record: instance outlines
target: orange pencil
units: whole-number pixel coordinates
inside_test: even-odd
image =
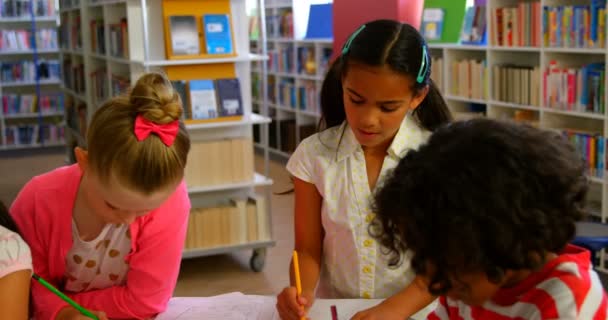
[[[297,251],[295,249],[293,252],[293,262],[295,278],[296,282],[297,296],[300,297],[302,292],[301,282],[300,277],[299,263]],[[301,320],[305,320],[305,317],[301,317]]]

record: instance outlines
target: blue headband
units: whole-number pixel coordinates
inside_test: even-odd
[[[352,42],[358,35],[366,26],[365,24],[363,25],[361,25],[349,38],[345,44],[342,50],[342,54],[347,54],[350,49]]]
[[[428,66],[427,59],[427,51],[426,46],[424,43],[422,46],[422,57],[419,71],[416,79],[417,83],[422,83],[424,82],[427,71]]]

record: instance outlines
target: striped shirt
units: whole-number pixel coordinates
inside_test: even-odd
[[[606,293],[597,274],[592,268],[589,251],[569,244],[564,252],[554,259],[550,261],[538,272],[532,274],[514,287],[500,289],[492,299],[481,306],[469,306],[459,301],[442,296],[434,312],[427,317],[428,320],[461,319],[507,320],[512,319],[563,319],[604,320],[608,319],[608,303]]]

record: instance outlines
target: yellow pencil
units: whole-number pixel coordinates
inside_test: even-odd
[[[297,251],[295,249],[293,252],[293,264],[295,277],[297,293],[298,297],[300,297],[302,292],[301,282],[300,277],[299,263]],[[305,320],[305,317],[301,317],[301,320]]]

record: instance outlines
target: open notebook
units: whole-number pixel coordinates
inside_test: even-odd
[[[170,300],[167,310],[158,316],[156,320],[243,320],[247,319],[258,320],[280,320],[275,308],[276,298],[271,296],[246,295],[236,292],[212,297],[175,297]],[[357,312],[378,304],[382,300],[352,299],[317,299],[308,314],[309,320],[331,320],[330,306],[335,305],[337,309],[339,320],[348,320]],[[427,308],[415,316],[413,320],[421,320],[425,318],[426,314],[431,308]]]

